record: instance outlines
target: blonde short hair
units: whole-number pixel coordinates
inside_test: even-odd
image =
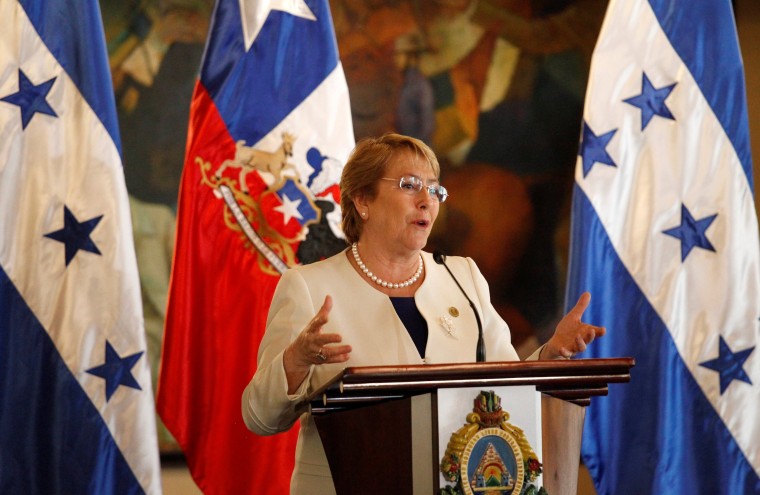
[[[352,152],[343,170],[340,183],[342,218],[342,229],[349,243],[357,242],[363,229],[363,221],[353,202],[354,198],[363,195],[371,199],[376,195],[376,185],[379,179],[385,175],[388,165],[392,158],[397,152],[406,150],[425,157],[438,179],[440,175],[440,165],[433,151],[421,140],[411,137],[393,133],[388,133],[376,138],[365,138],[359,141]]]

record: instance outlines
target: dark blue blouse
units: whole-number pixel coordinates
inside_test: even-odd
[[[427,323],[419,311],[415,303],[414,297],[389,297],[399,317],[409,333],[419,353],[420,357],[425,357],[425,352],[428,336],[428,330]]]

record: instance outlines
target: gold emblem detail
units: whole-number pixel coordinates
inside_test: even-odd
[[[453,317],[457,317],[459,316],[459,312],[457,308],[455,307],[450,307],[448,310],[449,314]]]
[[[472,412],[466,415],[466,423],[452,434],[438,468],[446,481],[454,484],[441,487],[440,495],[480,495],[485,493],[521,495],[525,493],[540,495],[547,495],[546,489],[537,486],[537,478],[542,472],[542,466],[522,429],[509,422],[509,414],[501,408],[501,398],[493,391],[482,391],[474,400]]]
[[[215,196],[225,201],[223,215],[225,226],[238,233],[246,248],[256,253],[258,266],[265,273],[278,276],[288,267],[299,264],[296,250],[299,243],[305,240],[310,225],[320,223],[321,211],[315,202],[314,194],[301,181],[296,166],[289,161],[293,156],[293,146],[297,137],[284,131],[281,145],[272,152],[246,146],[242,139],[236,143],[234,157],[222,161],[221,165],[214,165],[200,157],[194,159],[200,170],[202,184],[211,188]],[[272,209],[283,214],[283,224],[288,218],[286,214],[274,207],[280,200],[278,195],[286,185],[299,198],[290,200],[304,202],[301,206],[306,206],[315,213],[314,217],[303,221],[297,219],[301,227],[288,229],[283,226],[270,225]],[[246,180],[250,172],[256,173],[257,179]],[[226,186],[228,192],[226,197],[220,186]],[[237,205],[234,212],[230,202]],[[253,232],[253,236],[249,235],[249,230]]]

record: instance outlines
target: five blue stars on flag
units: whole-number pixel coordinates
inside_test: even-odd
[[[20,108],[22,124],[22,129],[26,129],[27,126],[36,113],[39,113],[57,117],[56,113],[47,101],[46,97],[51,89],[56,79],[55,77],[37,85],[33,84],[23,71],[20,68],[18,72],[19,80],[19,90],[0,99],[0,101],[16,105]]]
[[[706,231],[717,217],[717,213],[699,219],[695,218],[686,206],[681,204],[681,224],[661,232],[681,240],[681,259],[683,263],[694,247],[716,252],[715,248],[707,237]],[[657,88],[652,83],[646,73],[642,72],[641,93],[623,100],[641,111],[641,130],[644,131],[653,118],[657,116],[667,119],[676,120],[666,104],[666,100],[675,87],[676,83]],[[753,351],[754,347],[735,352],[731,350],[721,335],[719,342],[719,357],[699,364],[720,374],[720,394],[722,395],[735,379],[751,384],[749,377],[743,368],[744,363]],[[597,135],[584,120],[579,153],[582,158],[583,177],[587,176],[596,162],[613,167],[617,166],[606,148],[616,133],[616,129]]]

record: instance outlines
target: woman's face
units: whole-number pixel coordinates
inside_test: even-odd
[[[414,254],[425,246],[433,225],[438,215],[440,205],[437,199],[429,194],[427,187],[423,187],[421,191],[415,191],[413,187],[407,186],[403,189],[399,187],[401,177],[415,177],[422,180],[425,186],[438,184],[438,180],[423,154],[418,156],[410,150],[401,150],[395,152],[388,164],[383,177],[376,186],[376,196],[372,199],[366,198],[358,200],[356,205],[360,213],[366,212],[366,220],[359,240],[374,249],[382,249],[389,256],[406,256]]]

